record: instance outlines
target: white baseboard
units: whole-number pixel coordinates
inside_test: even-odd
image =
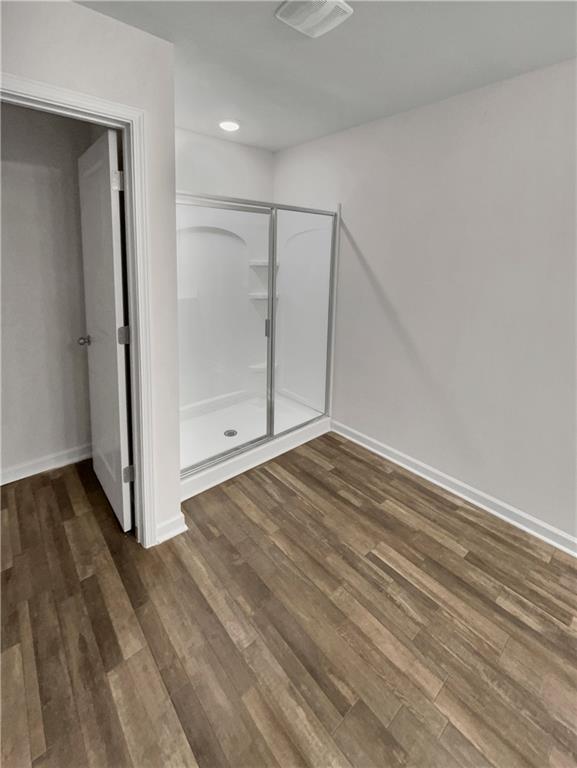
[[[156,537],[155,546],[188,530],[183,513],[179,512],[176,516],[169,520],[159,524],[156,530]]]
[[[332,430],[378,455],[451,492],[469,502],[577,558],[577,538],[518,509],[432,467],[345,425],[333,419]]]
[[[323,417],[312,423],[244,453],[232,457],[205,469],[197,472],[181,480],[181,500],[183,501],[194,496],[231,478],[280,455],[329,431],[331,427],[330,417]]]
[[[90,443],[77,447],[51,454],[45,455],[34,460],[7,467],[2,467],[1,476],[1,483],[2,485],[12,482],[43,472],[55,469],[84,460],[90,457],[92,453],[92,447]]]

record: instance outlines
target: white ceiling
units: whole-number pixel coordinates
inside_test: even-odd
[[[577,56],[576,3],[567,2],[352,2],[354,15],[335,30],[316,40],[301,35],[275,19],[274,12],[280,2],[170,2],[115,1],[83,3],[94,9],[173,42],[176,47],[176,126],[231,140],[275,150],[442,99],[537,68]],[[236,119],[242,127],[235,135],[222,133],[217,124],[223,119]]]

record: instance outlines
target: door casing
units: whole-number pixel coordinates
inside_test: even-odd
[[[131,436],[133,449],[134,481],[133,485],[136,538],[145,548],[157,544],[156,501],[155,477],[152,452],[153,426],[151,350],[150,254],[145,177],[146,164],[145,112],[134,107],[100,99],[93,96],[1,72],[0,101],[108,127],[121,131],[124,167],[124,205],[127,272],[128,313],[131,330],[130,377],[130,393],[132,412]]]

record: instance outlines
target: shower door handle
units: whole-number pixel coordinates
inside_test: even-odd
[[[267,317],[265,320],[265,337],[268,337],[270,334],[270,321]]]

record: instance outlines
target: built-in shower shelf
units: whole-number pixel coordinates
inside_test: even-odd
[[[268,300],[269,296],[267,292],[252,292],[254,293],[249,293],[249,298],[256,301],[263,300]],[[278,300],[278,295],[276,296],[277,300]]]
[[[259,372],[266,372],[267,368],[267,364],[265,363],[255,363],[257,364],[252,364],[248,366],[248,367],[250,371]],[[279,363],[275,364],[275,370],[278,369],[278,368]]]
[[[255,268],[268,268],[269,264],[268,260],[252,260],[250,261],[249,262],[249,266]],[[276,266],[278,270],[278,262]]]

